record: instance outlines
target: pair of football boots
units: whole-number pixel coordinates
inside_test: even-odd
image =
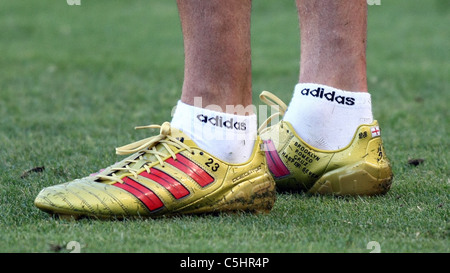
[[[340,196],[377,195],[384,194],[389,190],[393,177],[390,164],[385,154],[377,121],[358,127],[351,142],[344,148],[332,151],[321,150],[309,145],[297,135],[290,123],[282,120],[274,125],[267,127],[275,115],[283,115],[287,108],[286,104],[269,92],[265,91],[260,96],[261,100],[271,106],[279,108],[279,113],[270,117],[261,127],[250,160],[241,164],[231,164],[219,159],[198,147],[195,142],[181,131],[171,127],[168,121],[161,125],[142,126],[136,128],[160,128],[159,134],[116,149],[117,153],[128,157],[99,172],[77,180],[45,188],[36,197],[35,204],[40,210],[63,217],[79,218],[84,217],[109,218],[155,217],[175,215],[242,211],[258,213],[270,211],[275,203],[277,189],[281,191],[302,191],[312,194],[323,194]]]

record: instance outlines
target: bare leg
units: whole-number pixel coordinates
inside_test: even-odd
[[[221,160],[232,163],[243,163],[251,158],[257,133],[256,129],[257,119],[252,106],[252,94],[250,32],[251,6],[251,0],[177,0],[184,41],[185,59],[184,79],[181,99],[178,103],[171,123],[173,127],[181,130],[194,141],[198,146]]]
[[[300,22],[301,44],[301,57],[299,83],[318,83],[323,84],[347,91],[354,91],[367,92],[366,57],[367,25],[367,0],[345,0],[341,1],[325,0],[296,0]]]
[[[362,124],[370,124],[373,120],[371,105],[371,98],[367,88],[366,61],[367,19],[367,0],[344,0],[340,1],[326,0],[296,0],[300,23],[301,45],[299,84],[296,85],[294,94],[284,119],[290,122],[299,136],[312,146],[325,150],[336,150],[344,147],[350,143],[358,126]]]
[[[190,105],[194,105],[194,97],[201,97],[203,106],[212,104],[220,106],[225,111],[225,105],[241,105],[246,107],[252,104],[251,77],[250,21],[251,9],[251,0],[188,0],[177,0],[184,38],[185,58],[185,67],[181,101]]]

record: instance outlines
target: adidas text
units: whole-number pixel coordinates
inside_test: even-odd
[[[301,94],[305,96],[309,96],[316,97],[321,99],[325,99],[329,101],[334,102],[333,101],[339,104],[343,104],[348,105],[350,106],[355,105],[355,98],[342,96],[336,96],[336,92],[335,91],[329,92],[324,92],[324,88],[318,88],[311,90],[308,88],[303,88],[305,89],[301,90]]]
[[[223,117],[219,116],[211,117],[205,116],[207,115],[199,114],[201,115],[197,115],[198,120],[204,123],[209,123],[214,126],[220,127],[224,127],[228,129],[234,129],[244,131],[246,130],[246,123],[244,122],[235,122],[233,118],[231,118],[228,120],[223,121]]]

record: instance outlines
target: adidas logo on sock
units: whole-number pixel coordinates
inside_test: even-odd
[[[234,122],[234,121],[233,117],[228,120],[223,121],[223,117],[219,116],[211,117],[205,116],[207,115],[199,114],[201,115],[197,115],[197,119],[202,122],[205,123],[209,123],[213,125],[214,126],[220,127],[224,127],[228,129],[233,129],[245,131],[246,129],[246,123],[244,122]]]
[[[310,88],[305,88],[301,90],[301,94],[305,96],[309,96],[316,97],[321,99],[325,99],[329,101],[334,102],[333,101],[339,104],[349,105],[350,106],[355,105],[355,98],[346,96],[336,96],[336,92],[334,91],[330,92],[326,92],[323,90],[325,89],[320,87],[312,90],[308,89]]]

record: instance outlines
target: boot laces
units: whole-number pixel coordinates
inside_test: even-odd
[[[280,99],[269,91],[263,91],[259,96],[262,102],[266,103],[269,106],[279,111],[275,113],[274,113],[263,122],[262,123],[258,129],[258,133],[260,134],[264,132],[268,129],[267,127],[275,117],[281,116],[285,116],[284,115],[287,109],[287,105]]]
[[[144,168],[150,174],[150,166],[160,163],[164,168],[165,164],[164,160],[170,155],[176,161],[176,153],[172,150],[171,146],[181,149],[185,149],[192,153],[191,148],[175,137],[171,136],[171,127],[169,122],[165,122],[161,125],[154,125],[138,126],[134,129],[153,129],[155,128],[160,129],[159,135],[153,136],[116,148],[116,153],[119,155],[126,155],[136,153],[136,156],[122,161],[119,167],[111,167],[108,175],[101,174],[97,174],[96,178],[100,180],[123,183],[122,179],[115,173],[121,171],[129,172],[134,178],[138,178],[138,170],[130,166],[139,162],[145,162],[139,169]],[[144,158],[146,154],[153,155],[156,159],[156,161],[149,161]],[[161,145],[167,153],[156,150]]]

